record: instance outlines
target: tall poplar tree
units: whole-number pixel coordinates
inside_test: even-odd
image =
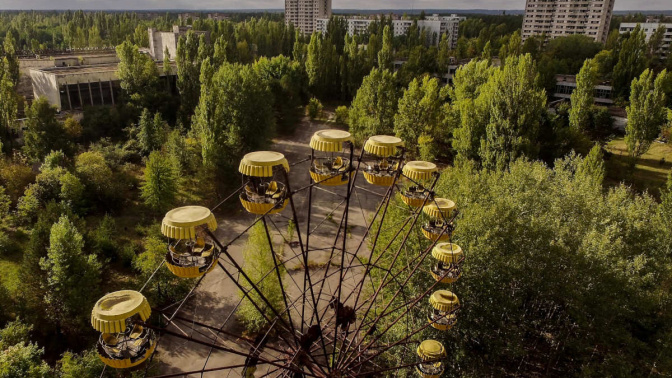
[[[625,140],[630,154],[633,159],[631,164],[634,164],[634,159],[638,158],[648,151],[653,141],[658,137],[662,125],[666,122],[667,112],[665,108],[666,99],[665,90],[665,82],[667,74],[665,70],[656,76],[653,71],[646,69],[641,75],[632,82],[630,94],[630,104],[626,107],[627,117],[626,133]]]
[[[571,107],[569,113],[569,123],[572,128],[579,131],[588,129],[591,117],[591,109],[593,109],[595,85],[597,84],[598,76],[597,68],[592,59],[589,59],[585,61],[583,66],[576,78],[576,87],[571,96]]]
[[[81,315],[90,311],[97,298],[100,280],[101,265],[94,255],[87,255],[83,252],[84,244],[83,238],[75,226],[65,214],[51,228],[47,257],[40,260],[40,265],[47,275],[47,288],[44,299],[49,309],[47,313],[63,326],[70,327],[77,329],[87,322]]]
[[[356,140],[360,142],[373,135],[393,133],[394,128],[394,117],[397,111],[398,101],[400,96],[396,87],[396,75],[387,70],[381,70],[374,68],[364,80],[355,97],[350,108],[349,119],[350,131]]]
[[[386,25],[383,32],[383,36],[382,47],[378,54],[378,68],[382,70],[393,70],[393,64],[394,54],[393,39],[392,32],[389,25]]]

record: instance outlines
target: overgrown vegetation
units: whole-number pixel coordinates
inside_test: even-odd
[[[168,31],[177,20],[173,14],[145,20],[132,13],[76,12],[0,13],[0,151],[0,326],[0,377],[37,376],[100,376],[101,364],[90,347],[97,337],[86,323],[91,306],[102,292],[140,286],[163,261],[167,248],[155,221],[165,209],[189,203],[214,204],[232,189],[238,161],[247,152],[267,148],[276,134],[293,132],[306,109],[311,119],[322,119],[323,103],[336,106],[335,123],[347,125],[358,143],[375,134],[396,134],[404,140],[410,158],[451,163],[436,191],[456,201],[462,211],[455,240],[468,252],[464,278],[452,288],[467,304],[454,331],[443,335],[453,373],[466,376],[535,375],[630,376],[648,372],[665,375],[672,371],[669,343],[669,263],[671,182],[655,197],[670,167],[666,161],[654,170],[655,180],[640,180],[638,173],[661,154],[654,140],[670,135],[672,92],[672,55],[665,61],[656,53],[663,42],[658,33],[647,40],[641,28],[624,35],[613,32],[604,46],[584,36],[520,40],[521,16],[472,16],[462,23],[457,47],[452,49],[446,36],[430,35],[413,24],[406,35],[393,37],[387,17],[374,22],[364,34],[349,36],[344,20],[334,16],[326,34],[302,35],[276,15],[241,15],[225,21],[187,20],[183,22],[210,33],[210,42],[190,32],[178,41],[174,67],[165,63],[162,73],[177,74],[176,85],[160,78],[159,66],[139,49],[148,46],[147,27]],[[115,107],[86,107],[81,121],[60,118],[44,98],[25,105],[17,91],[20,55],[113,46],[120,59],[119,72],[123,93]],[[275,263],[262,225],[254,226],[244,252],[245,271],[272,302],[261,310],[268,318],[284,307],[277,275],[267,275]],[[613,81],[616,103],[627,105],[628,124],[624,140],[611,141],[610,150],[627,150],[631,160],[611,156],[606,184],[600,147],[614,135],[609,110],[593,105],[593,86],[604,81]],[[180,299],[192,284],[161,268],[144,292],[155,306]],[[579,74],[571,103],[547,109],[557,74]],[[238,316],[252,334],[266,328],[265,317],[244,298]],[[415,229],[395,269],[403,270],[427,243]],[[432,280],[426,266],[400,289],[411,298]],[[424,320],[424,314],[413,314],[385,337],[401,337],[411,322]],[[387,220],[401,225],[404,214],[394,205]],[[440,79],[459,63],[450,85],[444,87]],[[26,114],[23,131],[16,120],[21,109]],[[642,195],[620,183],[635,183]],[[385,289],[378,300],[392,297]],[[283,248],[274,245],[277,259]],[[374,269],[372,279],[383,279]]]

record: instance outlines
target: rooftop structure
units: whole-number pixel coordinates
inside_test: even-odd
[[[287,25],[292,24],[304,34],[311,34],[317,29],[317,21],[320,19],[328,19],[332,14],[332,0],[285,0],[285,21]]]
[[[448,16],[440,16],[436,14],[427,17],[423,20],[392,20],[392,27],[394,36],[398,36],[405,35],[414,22],[417,22],[418,28],[426,30],[430,42],[439,43],[442,35],[447,34],[451,48],[456,48],[459,35],[459,23],[467,18],[460,17],[455,14]],[[372,18],[352,17],[346,19],[348,28],[348,32],[350,35],[366,33],[369,27],[372,23],[376,22],[377,18],[371,19]],[[316,31],[326,33],[329,22],[329,18],[317,19],[316,26]]]
[[[523,41],[532,36],[538,36],[545,35],[549,38],[555,38],[563,36],[578,34],[585,35],[601,43],[605,43],[609,32],[609,27],[612,16],[615,0],[527,0],[522,31],[522,37]]]
[[[662,60],[667,58],[670,52],[672,41],[672,23],[661,23],[656,20],[650,20],[656,22],[638,23],[622,23],[618,32],[622,34],[632,32],[638,24],[644,32],[648,42],[655,32],[661,27],[664,29],[664,34],[662,43],[658,51],[659,58]]]
[[[191,31],[198,35],[205,35],[208,40],[210,33],[207,31],[193,31],[191,26],[180,26],[174,25],[172,31],[168,32],[160,32],[153,28],[148,28],[149,38],[149,53],[152,58],[159,61],[163,61],[165,59],[164,54],[165,49],[167,48],[171,58],[176,57],[177,45],[180,37],[185,35],[190,31]]]

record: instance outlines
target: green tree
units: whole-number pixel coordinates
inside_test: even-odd
[[[604,178],[606,174],[606,170],[603,158],[602,148],[599,144],[595,144],[585,159],[579,163],[576,173],[576,175],[585,180],[589,183],[599,188],[602,186]]]
[[[165,256],[168,246],[164,239],[161,235],[159,225],[156,225],[152,228],[156,230],[142,240],[142,252],[136,256],[133,262],[133,266],[140,274],[140,278],[144,283],[153,275],[152,282],[143,293],[151,303],[159,305],[173,302],[182,298],[186,295],[193,284],[193,280],[179,278],[174,275],[167,269],[160,269],[157,273],[156,270],[165,260]]]
[[[117,74],[121,82],[121,86],[128,95],[131,103],[142,108],[151,108],[154,103],[157,92],[156,86],[159,77],[158,70],[155,63],[148,55],[140,53],[138,46],[126,41],[116,47],[116,52],[119,59],[119,63],[117,69]],[[147,35],[146,30],[143,34]]]
[[[0,69],[0,128],[1,132],[0,137],[0,142],[10,149],[12,149],[15,129],[15,122],[17,118],[19,99],[14,89],[14,85],[9,74],[3,76]],[[2,150],[0,147],[0,153]]]
[[[207,59],[203,64],[201,76],[201,96],[194,118],[193,127],[202,147],[202,155],[204,166],[212,168],[226,169],[232,167],[243,153],[256,150],[265,147],[274,131],[274,124],[272,104],[272,95],[266,83],[261,79],[252,66],[236,64],[224,64],[213,75],[214,69]]]
[[[394,53],[393,49],[393,39],[392,32],[389,25],[386,25],[383,32],[382,48],[378,53],[378,68],[381,70],[392,70],[393,68]]]
[[[398,104],[398,111],[394,119],[394,133],[404,141],[405,145],[411,156],[420,156],[419,143],[421,136],[426,145],[431,140],[438,139],[439,135],[442,131],[440,126],[440,122],[442,115],[441,110],[444,99],[440,89],[439,80],[426,76],[421,80],[415,78],[404,92]],[[425,157],[432,155],[425,151]]]
[[[667,252],[672,244],[669,222],[672,214],[669,188],[663,192],[665,208],[648,195],[637,195],[623,185],[605,191],[599,183],[604,171],[597,146],[584,160],[575,154],[556,161],[552,169],[543,163],[517,160],[504,171],[475,170],[472,165],[445,169],[436,190],[437,196],[446,196],[457,203],[460,213],[453,239],[466,253],[462,278],[450,287],[464,305],[458,313],[458,322],[450,332],[423,331],[410,339],[419,341],[431,337],[447,345],[446,371],[459,371],[464,376],[496,376],[510,372],[521,375],[520,361],[553,361],[553,375],[574,376],[631,376],[652,370],[665,374],[672,369],[669,347],[670,293],[665,284],[670,276]],[[430,254],[417,271],[411,273],[408,268],[421,260],[419,254],[389,253],[401,244],[402,236],[395,236],[409,215],[407,210],[390,205],[377,246],[393,245],[392,249],[375,248],[372,262],[380,255],[379,266],[390,266],[397,278],[389,282],[371,304],[381,309],[392,300],[392,309],[398,305],[405,311],[403,304],[428,289],[430,266],[435,263]],[[426,326],[426,306],[418,306],[386,333],[385,338],[400,340],[409,335],[408,330]],[[410,232],[405,249],[424,252],[428,245],[419,228],[406,226],[400,235]],[[531,363],[525,367],[524,375],[547,374],[548,365]],[[374,269],[371,275],[372,287],[378,288],[387,272]],[[396,362],[412,363],[414,357],[402,353],[387,355]],[[377,324],[377,330],[385,329],[397,316],[389,316],[386,324]],[[644,329],[650,337],[641,338]],[[399,289],[401,294],[391,299]]]
[[[185,37],[180,37],[177,47],[177,51],[175,60],[177,64],[177,87],[180,93],[180,99],[181,103],[180,108],[180,118],[184,125],[188,125],[195,108],[198,103],[200,91],[200,83],[199,78],[201,67],[201,61],[199,58],[199,36],[190,30]]]
[[[0,350],[4,350],[9,347],[17,344],[30,342],[30,334],[33,330],[33,326],[22,322],[20,318],[17,318],[16,320],[8,322],[5,324],[4,328],[0,329]]]
[[[437,66],[440,74],[445,74],[449,72],[450,59],[452,54],[450,43],[447,32],[441,35],[437,59]]]
[[[321,102],[316,98],[312,97],[309,101],[308,105],[306,107],[306,115],[308,115],[311,120],[314,120],[321,117],[322,116],[323,106]]]
[[[248,239],[243,251],[243,270],[268,301],[271,307],[262,300],[260,295],[255,291],[247,280],[242,279],[241,284],[252,299],[253,303],[240,292],[239,296],[243,299],[237,311],[248,332],[253,333],[259,333],[268,323],[266,319],[275,319],[276,313],[283,313],[284,305],[281,288],[284,284],[281,279],[287,274],[284,265],[279,265],[280,275],[280,283],[276,273],[269,273],[275,271],[275,265],[271,250],[271,246],[262,223],[258,223],[248,231]],[[275,261],[282,260],[282,253],[274,245]],[[254,304],[261,308],[261,313]]]
[[[176,196],[179,184],[175,168],[170,160],[165,155],[158,151],[153,151],[149,156],[144,173],[143,181],[141,185],[141,196],[147,206],[154,210],[158,211],[170,208],[175,201]]]
[[[387,134],[391,134],[394,129],[394,117],[397,110],[398,102],[400,96],[395,83],[396,79],[396,75],[387,70],[381,70],[374,68],[367,77],[365,77],[350,107],[349,120],[350,131],[354,137],[358,142],[362,142],[367,138],[374,135]]]
[[[223,37],[225,36],[221,36],[215,41],[214,48],[212,64],[217,68],[226,62],[228,62],[227,55],[228,41]]]
[[[33,378],[50,377],[50,367],[40,359],[44,353],[44,348],[39,348],[37,344],[29,343],[20,343],[8,347],[0,352],[0,378],[29,377]]]
[[[543,114],[546,108],[546,92],[537,86],[537,72],[530,55],[510,57],[501,68],[497,69],[483,87],[479,96],[475,101],[475,106],[485,127],[485,135],[481,142],[479,154],[485,166],[490,168],[503,169],[512,161],[523,155],[533,158],[538,153],[537,139]]]
[[[153,117],[148,109],[145,108],[142,113],[138,125],[138,132],[137,134],[138,142],[143,153],[148,154],[153,151],[160,149],[165,141],[165,124],[162,119],[160,113],[157,112]]]
[[[508,40],[508,43],[504,44],[500,49],[499,54],[499,58],[504,62],[508,57],[517,56],[522,54],[522,39],[519,31],[515,31]]]
[[[97,298],[100,279],[101,265],[94,255],[87,255],[83,252],[84,242],[81,234],[67,216],[61,216],[58,222],[52,226],[47,257],[41,259],[40,265],[46,273],[47,285],[44,301],[48,308],[47,312],[52,319],[65,328],[75,331],[80,329],[88,322],[80,315],[89,312]]]
[[[269,87],[274,99],[273,104],[279,132],[292,132],[298,121],[301,114],[297,111],[304,102],[303,99],[307,91],[307,79],[302,66],[299,62],[293,61],[289,58],[281,55],[273,58],[263,58],[258,59],[254,66],[255,71],[260,77]]]
[[[48,101],[44,98],[37,98],[27,110],[26,129],[24,132],[24,145],[23,150],[28,156],[36,160],[40,160],[53,150],[68,150],[68,143],[66,133],[63,126],[56,118],[56,108],[49,105]]]
[[[110,201],[119,197],[120,193],[118,192],[119,184],[115,179],[114,173],[102,153],[98,151],[87,151],[77,156],[75,160],[75,171],[87,188],[87,193],[93,201],[97,202],[103,200]]]
[[[105,369],[105,366],[95,350],[87,350],[78,355],[71,352],[65,352],[62,357],[58,362],[58,373],[60,378],[100,377]]]
[[[633,80],[630,92],[630,103],[626,108],[627,120],[625,141],[634,165],[634,160],[647,152],[650,146],[660,133],[662,125],[666,122],[667,112],[665,108],[666,99],[664,86],[667,74],[665,70],[656,76],[653,71],[646,69],[639,77]]]
[[[569,114],[569,120],[570,126],[576,130],[582,131],[588,129],[592,109],[594,102],[594,88],[598,80],[598,76],[597,68],[591,59],[585,61],[583,67],[576,78],[576,89],[572,92],[571,99],[571,108]]]
[[[339,82],[338,77],[339,57],[336,51],[336,47],[330,38],[324,38],[321,33],[315,32],[312,36],[308,45],[305,65],[305,69],[308,77],[308,83],[313,93],[319,97],[330,96],[337,97],[339,93],[333,89],[341,87],[335,84]]]
[[[336,108],[335,113],[335,122],[339,124],[346,125],[348,122],[349,113],[349,109],[345,106],[340,106]]]
[[[20,70],[19,61],[18,57],[16,53],[16,43],[14,38],[13,33],[7,33],[5,37],[3,45],[4,55],[3,62],[2,66],[4,67],[4,74],[0,74],[0,76],[5,76],[9,78],[13,84],[15,88],[18,84],[20,76]]]
[[[615,97],[626,98],[629,96],[632,81],[640,75],[645,70],[647,65],[646,52],[647,45],[645,39],[645,34],[638,24],[635,29],[626,37],[622,39],[613,71],[613,81]]]

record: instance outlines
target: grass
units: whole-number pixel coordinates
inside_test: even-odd
[[[623,138],[617,138],[608,143],[606,148],[612,155],[608,158],[606,163],[607,171],[607,179],[609,183],[616,184],[623,182],[631,185],[636,189],[642,192],[646,191],[655,196],[659,196],[659,191],[665,184],[668,174],[672,168],[672,146],[668,144],[662,143],[654,142],[649,151],[639,158],[635,166],[634,171],[630,169],[629,162],[629,157],[627,147]]]
[[[12,295],[17,292],[20,284],[19,273],[19,269],[22,259],[22,254],[20,253],[13,253],[0,259],[0,282],[9,292]]]

